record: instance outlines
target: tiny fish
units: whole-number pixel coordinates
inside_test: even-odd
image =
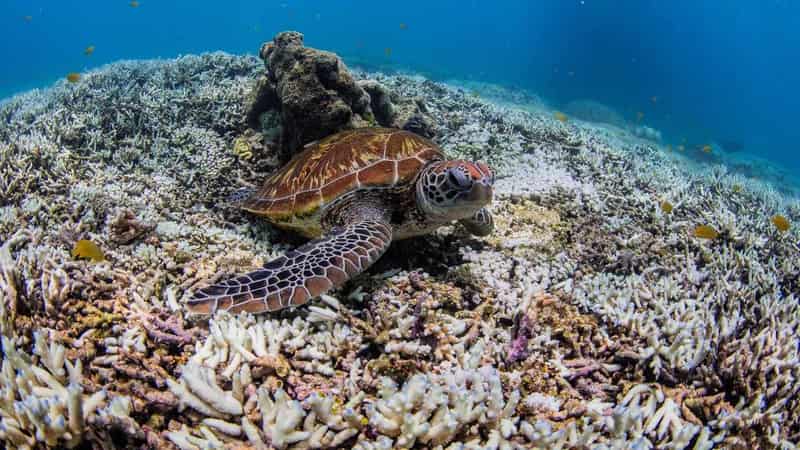
[[[71,83],[76,83],[80,80],[81,76],[80,74],[75,72],[72,72],[67,74],[66,79]]]
[[[568,119],[567,115],[559,111],[555,111],[553,114],[554,118],[563,123],[567,122],[569,120]]]
[[[644,117],[644,113],[640,111],[636,113],[638,123],[639,122],[641,122]]]
[[[662,212],[666,214],[670,214],[673,210],[673,206],[670,202],[666,201],[663,201],[660,206]]]
[[[776,215],[771,218],[771,221],[778,230],[783,233],[789,230],[790,224],[787,218],[781,215]]]
[[[741,185],[739,184],[734,184],[732,187],[732,191],[735,193],[740,193],[742,190],[743,189]]]
[[[658,97],[656,96],[652,96],[651,98],[651,102],[654,104],[656,104],[658,101]]]
[[[401,30],[406,30],[408,28],[406,23],[400,23],[399,26]]]
[[[392,53],[392,49],[388,47],[384,49],[384,52],[387,57],[390,57]]]
[[[702,151],[705,153],[709,153],[709,155],[712,151],[712,147],[709,145],[707,144],[702,147]]]
[[[105,257],[102,251],[96,244],[89,240],[84,239],[76,242],[76,243],[71,253],[73,257],[90,259],[94,262],[101,262],[105,260]]]
[[[84,53],[86,56],[90,56],[94,53],[95,49],[95,46],[91,45],[85,48]]]
[[[678,145],[677,148],[677,150],[683,152],[685,150],[685,146],[683,145]]]
[[[133,0],[128,4],[133,8],[137,8],[141,5],[140,4],[137,0]]]
[[[695,237],[699,238],[712,240],[717,238],[719,236],[719,232],[714,228],[708,225],[699,225],[694,229],[693,234]]]
[[[31,15],[25,15],[27,16],[23,16],[23,20],[26,22],[31,22],[33,18]]]
[[[575,74],[575,72],[573,71],[569,71],[568,74],[568,76],[573,77]]]

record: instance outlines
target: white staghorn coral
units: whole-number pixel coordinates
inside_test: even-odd
[[[110,425],[124,424],[126,432],[134,435],[141,434],[138,425],[130,417],[130,400],[125,397],[113,397],[106,408],[102,406],[107,396],[106,391],[101,390],[91,395],[85,394],[82,386],[82,368],[79,360],[75,365],[64,359],[64,347],[45,338],[49,333],[47,329],[36,334],[35,353],[41,357],[44,368],[34,364],[17,349],[17,342],[3,335],[2,346],[4,355],[0,377],[1,396],[0,403],[0,439],[22,450],[35,448],[38,443],[54,446],[61,445],[67,448],[72,448],[80,444],[85,437],[85,431],[96,424],[99,432]]]

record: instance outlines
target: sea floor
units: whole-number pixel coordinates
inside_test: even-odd
[[[420,97],[438,122],[436,140],[450,156],[487,160],[497,171],[494,235],[474,238],[459,227],[446,227],[431,236],[393,247],[371,271],[311,305],[260,317],[219,314],[209,320],[185,318],[184,301],[193,289],[212,280],[254,269],[303,241],[220,202],[243,184],[256,184],[277,167],[272,147],[253,145],[250,154],[233,153],[233,142],[246,131],[244,103],[262,64],[254,58],[215,53],[172,60],[119,62],[85,74],[80,82],[19,95],[0,104],[0,325],[3,359],[0,375],[0,439],[9,448],[73,447],[90,448],[549,448],[793,448],[800,437],[799,277],[800,201],[757,177],[747,177],[723,164],[701,163],[611,125],[555,119],[551,110],[526,98],[494,98],[414,76],[356,72],[356,77],[377,79],[397,95]],[[99,261],[75,258],[73,248],[83,238],[100,248]],[[791,228],[783,233],[772,222],[775,215],[785,216]],[[696,238],[698,225],[713,227],[715,238]]]

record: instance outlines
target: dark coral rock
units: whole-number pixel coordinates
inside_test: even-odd
[[[434,120],[427,114],[428,110],[421,98],[406,99],[391,95],[388,89],[375,80],[363,80],[358,83],[369,95],[371,100],[371,107],[377,122],[382,126],[402,129],[416,133],[427,138],[435,137]]]
[[[251,100],[248,116],[252,124],[258,124],[261,114],[274,107],[280,110],[282,126],[280,141],[281,151],[286,159],[306,144],[342,130],[370,125],[375,121],[370,104],[370,97],[355,81],[342,61],[333,53],[305,47],[302,33],[290,31],[277,34],[273,41],[263,45],[260,54],[267,68],[267,82],[260,81]]]
[[[370,95],[371,104],[371,108],[374,114],[376,121],[382,125],[387,126],[391,126],[396,118],[395,110],[390,97],[390,93],[388,89],[376,80],[360,80],[359,85]]]

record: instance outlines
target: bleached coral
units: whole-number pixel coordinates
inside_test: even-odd
[[[101,390],[90,395],[85,393],[82,387],[82,366],[80,362],[72,363],[64,359],[64,347],[51,341],[47,342],[44,329],[36,338],[35,353],[41,357],[45,367],[40,367],[19,351],[17,342],[6,336],[1,337],[4,355],[0,381],[3,394],[0,400],[0,438],[20,449],[33,449],[39,443],[51,446],[62,445],[70,449],[81,443],[85,437],[84,432],[95,424],[111,425],[126,424],[128,433],[141,434],[138,425],[130,417],[130,399],[115,396],[106,407],[102,407],[107,397],[106,391]],[[101,434],[107,432],[99,427],[93,431]]]

